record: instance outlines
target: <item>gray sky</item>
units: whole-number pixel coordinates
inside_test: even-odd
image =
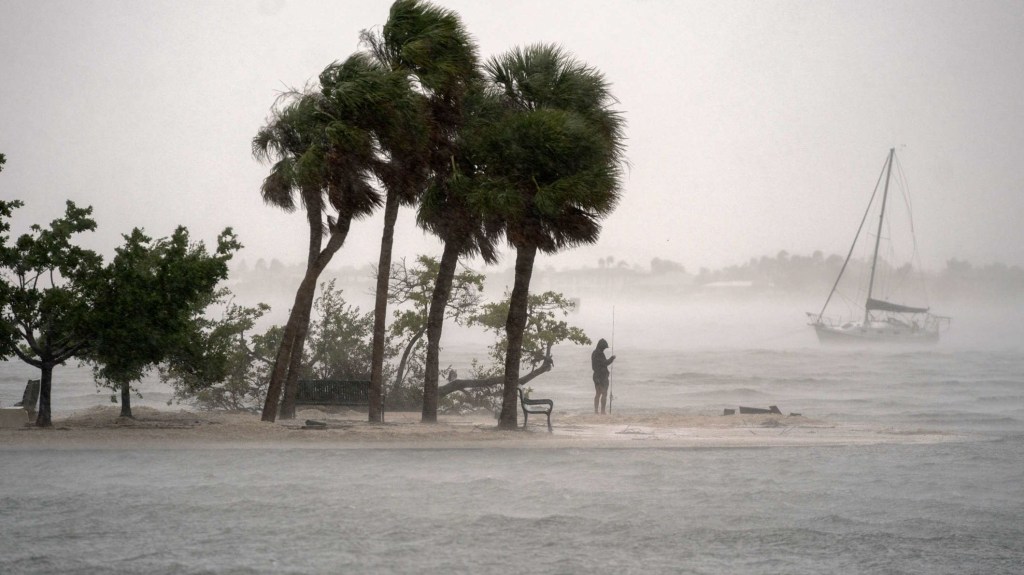
[[[535,42],[558,42],[607,75],[628,119],[630,167],[621,204],[597,245],[538,260],[540,266],[593,265],[603,256],[646,264],[653,256],[680,261],[690,270],[734,264],[779,251],[845,253],[889,147],[896,146],[911,187],[918,242],[925,267],[937,270],[949,257],[1024,266],[1024,34],[1024,3],[1017,1],[682,2],[660,1],[451,1],[438,2],[460,13],[486,56]],[[60,215],[65,198],[94,207],[99,230],[87,244],[108,254],[133,225],[162,237],[180,223],[209,243],[223,226],[234,226],[246,246],[242,258],[302,262],[307,239],[304,218],[264,206],[257,190],[268,169],[251,159],[250,143],[280,89],[302,85],[330,63],[356,51],[358,31],[384,24],[390,1],[276,0],[192,2],[0,0],[0,149],[9,159],[0,179],[0,198],[25,200],[14,221],[15,233]],[[361,265],[375,260],[380,238],[380,219],[358,223],[335,263]],[[415,227],[407,210],[397,237],[396,254],[440,253],[435,242]]]

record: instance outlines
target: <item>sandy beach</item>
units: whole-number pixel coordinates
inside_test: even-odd
[[[629,412],[606,415],[573,412],[558,414],[553,418],[553,432],[548,434],[543,417],[531,420],[526,430],[498,431],[494,418],[488,413],[459,416],[441,416],[437,425],[420,424],[418,412],[387,413],[385,424],[367,423],[365,413],[354,411],[327,412],[314,409],[300,410],[296,419],[264,424],[255,413],[233,412],[172,411],[143,407],[134,409],[135,419],[120,418],[118,406],[101,406],[54,418],[53,429],[29,427],[0,429],[0,444],[9,448],[126,448],[264,447],[419,448],[613,448],[817,446],[928,443],[961,440],[967,437],[938,430],[886,428],[871,425],[841,424],[794,415],[711,415],[674,410]]]

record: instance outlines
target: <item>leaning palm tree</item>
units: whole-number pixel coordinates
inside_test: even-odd
[[[615,100],[603,75],[554,45],[534,45],[490,59],[485,66],[492,86],[504,103],[507,111],[486,140],[484,166],[491,184],[475,195],[481,210],[503,220],[507,242],[516,249],[515,277],[506,324],[507,342],[502,409],[499,418],[499,428],[514,429],[517,425],[517,390],[530,282],[537,252],[550,253],[597,241],[600,231],[600,220],[610,214],[619,199],[624,148],[624,121],[620,113],[612,110]]]
[[[388,294],[388,274],[391,264],[394,228],[399,206],[414,204],[427,189],[430,174],[443,171],[451,160],[450,143],[459,119],[462,96],[466,86],[477,74],[476,48],[457,15],[453,12],[419,0],[398,0],[391,7],[388,20],[380,31],[364,31],[361,38],[380,65],[408,82],[408,93],[394,106],[407,112],[398,125],[387,123],[377,133],[383,149],[387,152],[388,162],[381,166],[378,176],[386,191],[384,222],[379,259],[374,318],[369,419],[380,422],[382,410],[383,370]],[[435,330],[428,338],[428,346],[439,341],[440,332]],[[429,362],[437,353],[428,351],[428,375],[432,371]]]
[[[468,100],[483,101],[477,47],[457,13],[420,0],[398,0],[392,5],[387,23],[379,34],[364,33],[364,40],[374,54],[391,69],[409,76],[425,99],[426,146],[424,159],[427,179],[420,197],[419,224],[442,239],[445,245],[428,315],[423,421],[436,422],[440,337],[459,257],[481,254],[488,262],[494,261],[496,234],[484,226],[479,216],[467,201],[466,191],[473,186],[475,167],[467,156],[459,151],[466,139],[460,135],[467,122],[481,107],[469,105]],[[375,312],[374,374],[382,373],[384,321],[386,314],[386,282],[378,278],[377,305]],[[383,270],[389,262],[390,247],[383,242],[378,270]]]
[[[502,231],[502,223],[498,218],[485,219],[483,214],[473,202],[472,197],[487,181],[475,143],[489,127],[489,122],[499,114],[498,101],[483,90],[480,80],[473,80],[469,85],[473,87],[460,101],[461,110],[456,128],[447,144],[448,156],[433,169],[431,184],[421,199],[418,215],[418,223],[443,241],[443,249],[428,315],[426,332],[427,338],[422,412],[421,421],[425,423],[436,423],[439,394],[440,341],[459,258],[480,256],[488,263],[496,263],[498,258],[496,247]]]
[[[284,105],[273,109],[267,124],[260,129],[252,143],[253,156],[259,161],[272,164],[270,173],[261,186],[262,197],[267,204],[292,212],[298,202],[305,209],[309,230],[309,240],[307,258],[307,273],[313,270],[323,247],[325,200],[326,187],[323,182],[310,179],[302,180],[299,176],[297,163],[309,152],[318,129],[315,94],[294,92],[283,94]],[[265,406],[272,413],[264,415],[272,420],[277,412],[282,382],[286,388],[289,381],[298,379],[306,334],[308,330],[310,310],[301,307],[308,299],[311,308],[312,299],[297,293],[296,302],[289,315],[295,317],[294,328],[288,332],[288,338],[282,341],[278,351],[287,354],[276,363],[282,368],[272,376]],[[281,417],[292,418],[292,413],[282,409]]]
[[[379,73],[364,57],[356,55],[341,63],[332,64],[321,75],[321,84],[330,83],[318,92],[309,90],[291,95],[286,105],[278,109],[253,140],[253,152],[257,159],[274,162],[261,190],[266,202],[288,210],[295,210],[297,196],[306,210],[310,231],[310,241],[306,272],[296,294],[271,376],[262,416],[263,421],[275,421],[280,403],[282,416],[293,417],[295,393],[317,280],[334,254],[344,245],[352,220],[370,214],[380,203],[380,198],[370,182],[375,154],[372,134],[360,127],[363,105],[373,95],[365,90],[366,78]],[[328,243],[323,247],[324,211],[329,204],[336,212],[336,216],[327,218]],[[281,404],[282,386],[286,394]]]

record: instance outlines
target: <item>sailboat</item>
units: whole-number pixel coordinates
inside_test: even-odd
[[[820,312],[807,314],[820,342],[825,343],[934,343],[939,341],[940,333],[949,327],[950,317],[932,314],[929,307],[925,306],[891,302],[881,296],[876,297],[876,273],[879,267],[879,248],[883,234],[895,153],[894,147],[889,153],[883,168],[885,180],[872,255],[870,273],[863,308],[863,315],[855,318],[841,319],[830,318],[824,315],[847,269],[877,193],[877,184],[846,259]]]

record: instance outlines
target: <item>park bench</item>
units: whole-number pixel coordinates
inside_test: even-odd
[[[369,406],[369,397],[370,381],[366,380],[299,380],[295,405],[339,406],[352,407],[358,407]]]
[[[537,414],[542,413],[547,416],[547,425],[550,434],[552,430],[550,417],[553,406],[553,401],[549,399],[529,399],[523,385],[519,385],[518,390],[520,401],[524,415],[524,421],[523,428],[526,429],[528,417],[531,413]]]
[[[15,407],[21,407],[30,413],[30,417],[34,417],[39,399],[41,380],[37,379],[30,379],[27,383],[26,387],[23,393],[23,397],[21,402],[15,404]]]

